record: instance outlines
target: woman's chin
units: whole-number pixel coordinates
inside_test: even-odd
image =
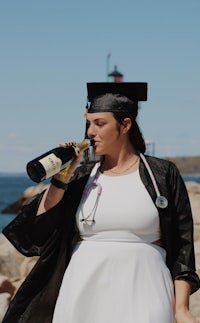
[[[96,156],[103,155],[103,153],[101,149],[96,148],[93,150],[93,154]]]
[[[99,150],[95,148],[93,149],[93,153],[96,157],[96,155],[99,155]]]

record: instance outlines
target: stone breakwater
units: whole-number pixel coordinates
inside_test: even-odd
[[[15,249],[7,240],[1,233],[0,238],[0,323],[8,306],[10,301],[23,281],[37,261],[37,257],[27,258],[23,256],[18,252]],[[194,226],[194,243],[195,247],[196,263],[197,272],[200,276],[200,185],[194,182],[187,182],[186,185],[191,203],[192,210],[193,214]],[[190,297],[190,305],[191,311],[200,321],[200,290]],[[32,194],[39,193],[32,189],[25,192],[26,197],[30,197]]]
[[[196,266],[197,272],[200,278],[200,184],[198,184],[194,182],[187,182],[186,185],[189,195],[193,215],[194,227],[194,242],[196,261]],[[200,320],[200,290],[190,296],[190,305],[192,313]]]

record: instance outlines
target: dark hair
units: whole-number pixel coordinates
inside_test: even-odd
[[[127,97],[119,94],[107,93],[108,94],[101,95],[95,98],[91,104],[89,111],[89,113],[102,112],[112,112],[118,124],[121,124],[126,117],[130,118],[132,122],[132,126],[129,132],[129,137],[132,144],[135,150],[144,153],[146,149],[145,141],[144,141],[142,133],[136,121],[137,116],[138,112],[138,103],[131,100]],[[86,123],[85,138],[87,138],[87,129],[88,127]]]
[[[138,110],[138,106],[137,102],[134,102],[127,97],[120,94],[111,93],[107,93],[107,94],[100,95],[94,98],[89,107],[88,113],[105,112],[121,112],[130,114],[135,118],[136,118]]]
[[[121,112],[113,112],[113,114],[116,120],[120,125],[126,117],[130,118],[132,122],[132,124],[131,128],[129,132],[129,138],[132,144],[136,151],[138,151],[142,153],[145,153],[146,149],[146,145],[141,131],[136,121],[136,119],[138,111],[138,103],[135,103],[134,101],[134,111],[136,111],[136,113],[134,113],[134,116],[131,114],[125,112],[119,111]]]

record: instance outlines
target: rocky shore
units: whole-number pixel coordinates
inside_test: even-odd
[[[36,256],[32,258],[27,258],[23,256],[18,252],[15,249],[7,240],[1,233],[0,238],[0,323],[2,320],[2,318],[6,310],[11,299],[20,285],[28,274],[34,265],[37,260]],[[194,237],[196,260],[196,264],[197,272],[200,276],[200,185],[194,182],[187,182],[186,185],[191,203],[193,213],[194,225]],[[191,311],[200,321],[200,290],[191,296],[190,301],[190,305]],[[34,188],[26,190],[24,194],[25,199],[40,191],[45,187]]]

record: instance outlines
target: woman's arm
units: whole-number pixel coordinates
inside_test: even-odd
[[[200,281],[198,276],[196,272],[195,261],[194,241],[193,232],[194,228],[192,212],[188,192],[184,182],[176,166],[172,164],[171,171],[172,176],[170,176],[170,190],[172,194],[173,200],[172,207],[173,221],[172,223],[173,227],[171,229],[173,233],[172,240],[173,245],[170,247],[173,252],[174,261],[172,267],[172,276],[174,280],[188,281],[191,287],[190,290],[190,294],[196,292],[200,287]]]
[[[175,293],[175,317],[177,323],[200,323],[189,311],[189,301],[190,295],[199,289],[199,278],[195,271],[195,256],[194,251],[193,228],[193,220],[188,193],[184,182],[176,166],[174,164],[171,170],[172,176],[170,177],[171,181],[171,192],[173,192],[174,204],[174,208],[173,212],[174,216],[174,223],[175,229],[173,234],[174,236],[174,244],[173,249],[175,256],[175,262],[173,265],[173,274]]]
[[[38,210],[37,215],[43,214],[44,213],[59,203],[63,197],[65,190],[66,189],[56,187],[55,185],[51,183],[48,188],[45,192],[39,206]],[[71,178],[74,174],[74,172],[80,163],[82,156],[81,152],[72,162],[70,165],[70,167],[67,172],[63,171],[62,171],[54,176],[54,180],[55,179],[64,184],[68,184],[69,183]]]
[[[175,280],[174,284],[175,286],[175,314],[176,322],[179,323],[200,323],[189,311],[189,301],[191,286],[189,282],[188,281],[180,280]]]

